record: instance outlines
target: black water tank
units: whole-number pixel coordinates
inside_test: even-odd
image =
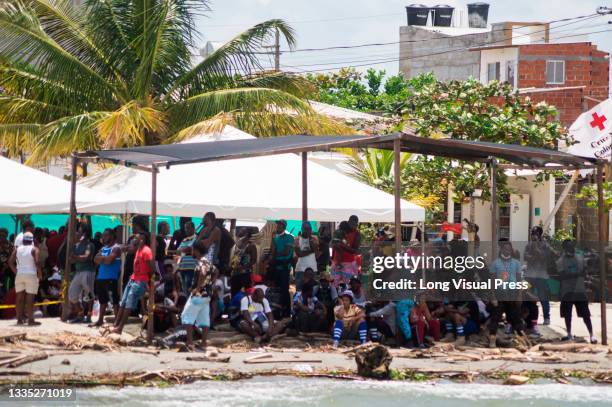
[[[425,26],[427,22],[430,10],[430,8],[422,4],[410,4],[412,5],[406,6],[407,18],[408,25]]]
[[[486,28],[488,21],[488,15],[490,4],[482,2],[478,2],[476,3],[470,3],[467,5],[468,9],[468,19],[470,28]]]
[[[437,5],[432,8],[433,14],[433,25],[443,27],[450,27],[452,22],[452,18],[454,9],[455,8],[448,5]]]

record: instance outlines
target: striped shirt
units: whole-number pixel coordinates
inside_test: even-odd
[[[180,244],[178,249],[181,253],[181,256],[178,267],[178,270],[188,270],[193,271],[196,266],[196,259],[191,255],[183,253],[182,250],[187,247],[192,247],[196,240],[196,235],[192,235],[192,236],[184,238]]]

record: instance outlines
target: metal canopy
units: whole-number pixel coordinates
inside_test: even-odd
[[[578,167],[589,166],[597,162],[597,159],[577,156],[564,152],[549,149],[529,147],[521,145],[451,139],[436,139],[420,137],[405,132],[391,135],[378,137],[378,141],[372,140],[368,143],[368,147],[393,149],[393,140],[398,138],[401,140],[400,147],[401,151],[426,155],[439,156],[469,161],[489,161],[492,156],[515,164],[532,167],[543,167],[548,164],[553,164]]]
[[[377,136],[307,136],[303,135],[262,138],[250,140],[232,140],[209,143],[175,144],[115,149],[90,152],[84,155],[123,164],[142,167],[167,166],[191,163],[290,153],[301,153],[309,151],[323,151],[341,147],[394,149],[394,141],[399,140],[401,151],[426,155],[440,156],[469,161],[487,161],[494,157],[516,164],[532,167],[543,167],[550,164],[579,167],[590,166],[598,161],[596,159],[578,156],[555,150],[508,144],[450,139],[435,139],[420,137],[407,133],[396,133],[391,135]]]

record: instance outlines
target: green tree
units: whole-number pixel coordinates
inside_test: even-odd
[[[344,68],[336,73],[326,74],[310,74],[306,76],[317,88],[320,101],[350,109],[369,112],[382,112],[389,115],[399,115],[405,107],[409,96],[426,84],[435,80],[432,74],[423,75],[409,81],[400,74],[385,78],[387,72],[380,70],[368,69],[365,75],[352,68]]]
[[[404,110],[405,121],[419,135],[425,137],[436,137],[449,136],[456,139],[514,144],[554,149],[560,141],[571,144],[571,140],[565,129],[556,119],[557,112],[555,108],[543,102],[535,103],[528,97],[522,97],[509,84],[493,81],[484,85],[475,79],[463,81],[454,81],[446,82],[436,81],[425,83],[423,87],[410,96]],[[415,185],[430,185],[429,193],[442,197],[446,195],[447,187],[437,181],[444,179],[453,184],[459,201],[468,196],[476,189],[482,189],[484,198],[489,199],[489,174],[485,164],[440,158],[423,157],[412,162],[404,176],[413,180]],[[497,173],[499,192],[498,197],[504,196],[508,191],[505,174],[502,170]]]
[[[296,44],[293,29],[281,20],[271,20],[258,24],[238,35],[195,66],[191,62],[198,35],[195,24],[195,17],[209,11],[207,0],[90,0],[75,8],[70,0],[0,0],[0,118],[0,144],[13,155],[22,150],[32,152],[31,161],[38,161],[80,150],[154,144],[180,140],[206,130],[217,130],[230,123],[257,136],[304,133],[309,134],[347,133],[350,129],[315,113],[305,99],[315,91],[309,81],[289,74],[264,72],[259,57],[262,47],[271,41],[277,30],[291,48]]]

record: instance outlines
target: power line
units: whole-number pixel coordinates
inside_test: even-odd
[[[361,48],[365,47],[380,46],[395,45],[403,43],[410,43],[427,42],[432,40],[447,39],[452,37],[446,36],[441,37],[434,37],[426,39],[416,40],[410,40],[360,44],[335,46],[316,48],[307,48],[288,50],[281,50],[285,53],[294,53],[305,52],[322,51],[344,49]],[[585,19],[589,19],[598,17],[602,14],[594,13],[588,15],[580,16],[549,21],[547,24],[552,24],[575,20],[587,21]],[[498,30],[496,31],[510,31],[533,26],[533,24],[526,24],[526,25]],[[465,37],[484,34],[488,32],[483,32],[467,34],[461,37]],[[561,27],[569,24],[565,24],[557,27]]]
[[[375,54],[368,54],[368,56],[362,55],[362,59],[345,60],[341,60],[347,56],[341,56],[337,58],[316,63],[300,64],[294,64],[293,68],[297,66],[301,67],[320,66],[328,65],[347,64],[372,61],[388,58],[397,58],[397,52]],[[580,32],[575,32],[571,35],[561,37],[564,38],[575,37],[583,35],[587,35],[590,33]],[[587,28],[591,29],[598,27],[609,26],[609,23],[600,24]],[[556,33],[566,32],[576,30],[575,28],[557,31],[553,31]],[[448,48],[444,51],[451,51],[455,48]],[[430,55],[429,54],[426,55],[415,57],[418,58]],[[359,54],[354,56],[358,58]],[[584,29],[588,27],[580,27]],[[517,36],[512,38],[519,38]]]
[[[374,61],[367,63],[360,64],[350,65],[350,67],[360,67],[373,65],[377,65],[391,62],[395,62],[419,58],[453,52],[462,51],[462,49],[457,49],[459,50],[454,50],[432,54],[426,55],[421,55],[416,57],[400,58],[396,58],[385,60]],[[340,66],[327,68],[308,70],[300,70],[301,73],[310,73],[327,71],[339,69],[347,67],[346,65],[338,65]],[[583,35],[587,35],[608,32],[612,32],[612,30],[602,30],[594,32],[587,33],[583,33]],[[559,39],[566,38],[574,37],[576,35],[568,35],[570,36],[559,37]]]
[[[479,44],[477,44],[467,47],[448,49],[438,52],[401,58],[400,57],[383,60],[378,60],[376,59],[368,61],[369,63],[358,64],[350,66],[354,67],[358,67],[370,65],[374,65],[392,62],[415,59],[426,57],[439,55],[469,50],[471,49],[494,44],[530,35],[536,34],[537,32],[526,34],[506,39]],[[304,72],[318,72],[339,69],[347,66],[345,61],[342,65],[335,67],[303,71]],[[612,31],[612,30],[603,30],[594,32],[582,33],[579,35],[588,35]],[[576,34],[559,37],[557,39],[576,37]],[[337,63],[341,65],[341,62]],[[558,26],[557,28],[562,26]]]

